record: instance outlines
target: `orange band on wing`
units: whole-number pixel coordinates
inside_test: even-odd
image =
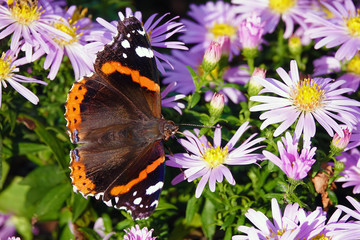
[[[156,160],[151,164],[147,166],[144,170],[141,171],[138,177],[132,180],[128,183],[125,185],[121,185],[113,187],[110,192],[111,195],[116,196],[129,192],[132,187],[136,184],[142,181],[146,178],[148,174],[154,171],[158,166],[164,162],[165,158],[166,157],[162,156]]]
[[[130,75],[133,81],[140,84],[141,87],[144,87],[151,91],[158,92],[160,91],[160,86],[152,80],[146,77],[140,75],[139,71],[138,70],[134,70],[128,67],[124,66],[119,62],[113,61],[109,61],[111,62],[107,62],[102,65],[101,70],[102,72],[108,75],[113,73],[116,71],[122,74],[129,75]]]

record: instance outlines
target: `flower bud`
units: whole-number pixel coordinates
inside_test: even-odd
[[[216,66],[220,59],[221,55],[221,50],[219,42],[211,41],[210,46],[206,49],[203,60],[202,65],[203,70],[206,72],[211,72]]]
[[[289,50],[292,54],[297,55],[301,53],[302,49],[302,45],[300,37],[294,35],[290,37],[288,42]]]
[[[340,153],[345,149],[349,142],[350,141],[351,133],[348,128],[344,128],[346,129],[342,129],[344,134],[344,137],[341,138],[338,134],[339,133],[335,133],[335,134],[330,145],[330,150],[332,154],[336,155]]]
[[[230,49],[231,44],[229,36],[225,35],[219,36],[217,40],[220,45],[221,51],[221,56],[226,56],[227,58],[230,54],[231,47]]]
[[[255,68],[249,81],[249,83],[248,92],[249,96],[254,96],[258,94],[263,87],[262,85],[257,82],[255,76],[262,78],[265,78],[266,74],[266,70],[264,69],[259,68]]]
[[[224,95],[220,93],[214,93],[214,94],[210,102],[210,106],[209,110],[210,116],[214,118],[218,118],[221,114],[223,110],[224,106]]]

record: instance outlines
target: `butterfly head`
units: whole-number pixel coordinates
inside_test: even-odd
[[[173,135],[177,132],[179,127],[172,121],[170,121],[164,120],[163,125],[163,137],[166,141],[167,140]]]

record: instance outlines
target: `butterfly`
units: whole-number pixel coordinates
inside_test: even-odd
[[[118,33],[110,44],[105,45],[103,50],[98,52],[94,66],[95,71],[91,76],[85,77],[74,83],[68,94],[65,116],[67,123],[67,128],[71,141],[79,145],[70,152],[71,161],[70,165],[72,182],[74,191],[79,192],[85,197],[92,196],[103,201],[107,205],[130,212],[133,219],[148,218],[157,206],[161,190],[164,184],[164,164],[165,156],[162,142],[177,132],[178,128],[172,121],[168,121],[162,118],[160,100],[160,88],[156,63],[147,35],[141,23],[133,16],[119,21],[117,27]]]

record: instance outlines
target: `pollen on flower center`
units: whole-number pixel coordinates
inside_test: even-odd
[[[229,24],[223,23],[215,23],[213,27],[210,30],[210,31],[214,36],[216,40],[219,37],[224,35],[229,37],[231,39],[236,35],[236,31],[237,31],[235,27]]]
[[[324,90],[320,90],[320,87],[316,84],[318,83],[314,83],[312,79],[304,79],[300,81],[297,87],[298,88],[293,89],[290,94],[293,100],[295,106],[297,106],[300,110],[305,111],[312,111],[318,107],[321,106],[325,97],[324,94]]]
[[[5,53],[3,53],[0,59],[0,81],[2,81],[9,77],[11,77],[11,73],[15,66],[11,67],[11,59],[8,57],[9,58],[5,59]]]
[[[296,4],[297,0],[270,0],[269,2],[269,6],[274,12],[281,13],[281,14],[286,12]]]
[[[72,20],[69,21],[70,26],[68,26],[62,23],[54,23],[54,26],[55,28],[64,32],[71,36],[72,38],[71,40],[67,41],[60,39],[53,39],[57,42],[62,45],[65,45],[70,44],[77,41],[79,36],[81,35],[81,33],[79,34],[76,32],[77,28],[78,27],[72,26]]]
[[[323,234],[319,235],[318,235],[310,239],[313,240],[331,240]]]
[[[356,56],[352,58],[349,62],[347,66],[347,71],[350,72],[354,73],[358,75],[360,75],[360,56],[356,55]]]
[[[353,17],[348,18],[350,19],[346,19],[346,25],[350,34],[355,37],[356,37],[360,36],[360,9],[357,9],[357,14]]]
[[[33,6],[33,3],[26,1],[22,1],[18,4],[13,5],[9,3],[9,7],[12,14],[12,17],[19,23],[25,25],[29,25],[34,21],[40,18],[41,14],[45,11],[41,11],[41,5],[39,8],[37,5]]]
[[[206,149],[205,152],[202,157],[208,163],[211,168],[214,168],[219,165],[225,162],[226,158],[228,154],[228,149],[227,147],[223,148],[219,147],[214,148],[213,147]]]

